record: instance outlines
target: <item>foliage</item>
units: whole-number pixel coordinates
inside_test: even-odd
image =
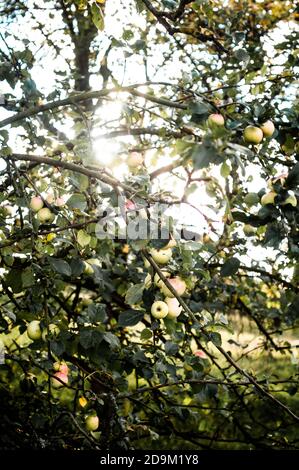
[[[296,2],[237,0],[220,1],[72,0],[0,2],[1,147],[0,194],[0,340],[4,344],[5,360],[0,366],[0,448],[103,449],[156,448],[279,448],[296,449],[299,416],[297,348],[298,316],[299,216],[298,203],[299,159],[299,107],[296,93],[298,66],[298,38]],[[127,222],[139,215],[145,228],[150,213],[153,230],[164,231],[155,209],[159,203],[166,210],[182,207],[178,216],[171,212],[172,237],[178,238],[167,265],[157,264],[150,250],[165,248],[170,237],[146,236],[141,239],[98,236],[105,223],[111,228],[117,219]],[[152,302],[165,299],[153,277],[157,275],[170,288],[166,272],[185,280],[188,290],[181,296],[173,291],[184,311],[176,318],[155,319],[150,314]],[[269,119],[276,125],[274,135],[255,146],[244,142],[243,132],[248,125],[260,126]],[[55,362],[68,364],[67,382],[55,383]],[[32,341],[27,334],[27,325],[34,320],[40,321],[42,338]],[[97,414],[101,423],[96,431],[85,429],[86,416]],[[33,209],[32,197],[40,197],[51,218]],[[210,113],[224,116],[225,126],[207,124]],[[270,191],[276,193],[272,204],[261,205],[261,197]],[[177,232],[183,214],[190,214],[186,228]],[[142,155],[142,164],[133,165],[131,156]]]

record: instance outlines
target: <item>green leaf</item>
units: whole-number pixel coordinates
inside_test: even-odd
[[[33,285],[35,281],[34,276],[34,274],[31,268],[29,267],[22,272],[22,284],[23,288],[27,288],[32,286]]]
[[[112,333],[111,332],[107,332],[103,334],[103,340],[108,343],[111,349],[117,349],[120,347],[120,343],[118,337]]]
[[[151,330],[148,328],[144,328],[141,333],[140,336],[141,340],[145,340],[145,341],[152,338],[153,334]]]
[[[91,236],[84,230],[83,231],[82,229],[78,231],[77,236],[77,240],[79,244],[81,247],[85,247],[88,246],[91,240]]]
[[[79,341],[81,345],[84,349],[88,349],[89,348],[94,347],[101,343],[103,339],[103,334],[93,328],[84,328],[86,329],[82,329],[81,328]]]
[[[177,353],[179,349],[178,345],[170,341],[166,341],[164,347],[165,347],[165,351],[166,355],[172,356],[176,354]]]
[[[123,311],[119,316],[118,321],[118,325],[121,327],[133,326],[135,325],[143,319],[144,313],[145,312],[134,310]]]
[[[211,342],[217,346],[221,346],[222,342],[221,336],[220,334],[216,332],[213,332],[209,334],[209,338]]]
[[[196,145],[193,150],[192,155],[193,162],[196,169],[200,169],[208,167],[210,163],[214,163],[218,162],[219,164],[220,160],[216,149],[211,142],[205,142],[202,144]]]
[[[71,209],[78,209],[82,211],[84,211],[87,205],[85,196],[82,194],[75,193],[69,198],[67,202],[67,206]]]
[[[53,270],[54,270],[60,274],[67,276],[71,276],[72,272],[70,265],[64,260],[52,258],[48,258],[50,266],[51,266]]]
[[[221,268],[220,274],[223,276],[230,276],[235,274],[238,270],[240,266],[240,260],[237,258],[234,257],[230,258],[225,262]]]
[[[138,303],[142,300],[143,291],[145,287],[143,283],[139,283],[130,287],[127,292],[125,299],[126,303],[130,305],[134,305]]]
[[[84,262],[79,258],[72,258],[70,265],[72,273],[72,276],[77,277],[81,275],[84,271],[85,267]]]
[[[105,26],[104,20],[104,16],[101,8],[95,3],[93,3],[91,8],[92,20],[95,25],[99,31],[103,31]]]

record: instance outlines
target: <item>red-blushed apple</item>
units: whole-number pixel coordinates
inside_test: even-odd
[[[253,126],[247,126],[244,131],[243,134],[244,140],[249,143],[255,144],[255,145],[260,143],[263,139],[264,135],[262,130],[260,128]]]
[[[34,320],[30,322],[27,327],[27,333],[28,337],[32,340],[37,340],[41,339],[42,335],[42,331],[40,325],[40,321],[36,320]]]
[[[99,424],[99,420],[98,416],[92,415],[88,416],[87,416],[85,420],[85,424],[88,431],[95,431],[98,429],[100,422]]]
[[[179,296],[182,296],[185,292],[186,288],[186,284],[184,280],[183,280],[179,277],[176,277],[168,279],[168,281],[174,289]],[[173,298],[174,296],[173,294],[167,286],[163,283],[161,287],[161,291],[166,297],[170,297]]]
[[[40,209],[37,213],[37,217],[40,223],[51,223],[55,219],[55,215],[50,211],[50,209],[45,207],[45,208]]]
[[[169,249],[159,250],[155,249],[151,249],[150,252],[151,255],[154,261],[158,264],[167,264],[172,257],[172,251],[169,247]]]
[[[65,362],[61,362],[57,361],[53,364],[53,370],[57,372],[61,372],[62,374],[67,375],[69,371],[69,369],[66,363]]]
[[[263,195],[261,199],[261,205],[266,206],[264,205],[273,204],[275,203],[275,198],[277,195],[277,193],[273,191],[272,191]]]
[[[30,203],[30,208],[35,212],[37,212],[43,208],[44,204],[42,198],[39,196],[35,196],[37,197],[32,197]]]
[[[46,200],[48,204],[52,205],[54,203],[55,199],[55,197],[53,193],[49,193],[46,197]]]
[[[205,352],[201,350],[198,350],[194,352],[194,355],[198,357],[203,359],[207,359],[207,356]]]
[[[169,310],[167,305],[165,302],[161,301],[157,301],[153,303],[151,307],[151,313],[154,318],[160,319],[165,318],[168,314]]]
[[[51,383],[52,387],[57,389],[62,387],[67,384],[68,384],[68,375],[62,372],[63,371],[59,371],[55,373],[53,377],[51,377]]]
[[[64,198],[60,197],[58,197],[57,199],[56,197],[55,204],[58,207],[63,207],[65,205],[65,201]]]
[[[216,126],[224,126],[225,122],[224,118],[221,114],[217,113],[213,113],[215,114],[211,114],[208,118],[208,123],[211,127]]]
[[[136,205],[133,201],[129,200],[127,200],[125,204],[125,207],[126,211],[135,211],[136,209]]]
[[[173,319],[177,318],[181,313],[182,311],[182,307],[177,299],[173,297],[166,297],[165,300],[166,305],[167,303],[168,309],[168,313],[167,317]]]
[[[140,167],[143,163],[144,160],[142,155],[140,153],[136,152],[131,152],[133,153],[130,153],[127,159],[127,164],[130,169],[134,169]]]
[[[270,137],[274,134],[275,130],[275,127],[272,121],[268,120],[260,126],[261,129],[265,137]]]

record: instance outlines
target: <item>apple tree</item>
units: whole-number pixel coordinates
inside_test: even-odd
[[[299,400],[298,393],[299,212],[298,207],[299,158],[298,51],[298,12],[295,1],[211,0],[43,0],[9,0],[0,2],[1,31],[0,36],[0,204],[0,449],[9,449],[217,449],[298,449]]]

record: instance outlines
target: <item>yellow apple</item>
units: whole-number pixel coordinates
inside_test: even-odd
[[[34,212],[38,212],[39,210],[43,208],[44,204],[42,198],[39,196],[35,196],[37,197],[32,197],[30,203],[30,207]]]
[[[161,288],[163,284],[163,282],[158,273],[156,273],[154,277],[154,283],[157,287]],[[162,271],[162,272],[164,276],[164,277],[168,278],[172,275],[170,273],[166,271]]]
[[[165,302],[161,301],[157,301],[153,303],[151,307],[151,313],[154,318],[160,319],[165,318],[168,314],[169,310],[167,305]]]
[[[170,259],[171,259],[172,255],[172,251],[169,247],[169,249],[159,250],[155,249],[151,249],[150,252],[151,255],[154,261],[159,264],[167,264]]]
[[[256,229],[252,226],[249,224],[245,224],[243,227],[243,231],[245,235],[250,236],[254,235],[256,233]]]
[[[260,126],[260,127],[262,131],[264,136],[267,137],[271,137],[275,131],[275,127],[272,121],[268,120]]]
[[[213,114],[211,114],[208,118],[208,123],[211,127],[216,126],[224,126],[225,122],[224,118],[221,114],[217,113]]]
[[[168,281],[175,290],[178,295],[181,296],[185,293],[186,288],[186,284],[184,280],[183,280],[179,277],[173,277],[175,278],[168,279]],[[167,297],[169,297],[173,298],[174,296],[167,286],[163,283],[161,287],[161,292]]]
[[[142,164],[144,160],[143,161],[143,157],[140,153],[136,152],[131,152],[127,159],[127,164],[130,169],[134,169],[140,167]]]
[[[262,130],[260,128],[252,126],[247,126],[244,131],[243,134],[244,140],[249,143],[255,144],[259,144],[262,140],[264,135]]]
[[[85,420],[85,424],[88,431],[95,431],[98,429],[99,425],[99,420],[98,416],[92,415],[88,416],[87,416]]]
[[[49,324],[49,328],[48,326],[49,332],[49,338],[57,337],[59,335],[60,331],[59,327],[55,324]],[[42,333],[42,338],[45,342],[48,338],[48,333],[47,329],[44,329]]]
[[[148,273],[146,277],[145,276],[144,285],[146,289],[149,289],[152,283],[152,278],[151,274]]]
[[[90,263],[89,263],[85,261],[84,262],[84,274],[90,275],[94,274],[94,270]]]
[[[37,213],[37,217],[40,223],[50,223],[54,221],[55,215],[47,208],[41,208]]]
[[[42,332],[40,326],[40,321],[36,320],[32,321],[31,321],[27,327],[27,334],[29,338],[33,340],[37,340],[41,339],[42,335]]]
[[[275,200],[275,198],[277,195],[278,194],[273,191],[272,191],[263,195],[261,199],[261,204],[264,206],[270,204],[274,204]]]
[[[165,298],[165,303],[167,304],[168,308],[168,313],[167,317],[174,319],[178,317],[181,313],[182,311],[182,307],[177,299],[173,297],[172,298],[168,297]]]

